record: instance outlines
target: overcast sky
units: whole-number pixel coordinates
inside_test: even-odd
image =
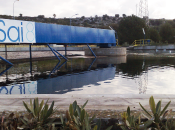
[[[139,11],[139,4],[140,0],[20,0],[14,3],[15,16],[19,16],[20,12],[24,16],[32,16],[45,15],[45,17],[53,17],[53,14],[56,14],[56,18],[72,17],[79,17],[83,16],[87,17],[92,16],[94,17],[96,15],[101,16],[105,14],[108,14],[109,16],[113,16],[116,14],[120,14],[118,15],[122,16],[122,14],[130,15],[135,14],[136,16],[136,4],[137,6],[137,14]],[[151,18],[158,18],[175,19],[174,8],[175,4],[175,0],[148,0],[149,16]],[[0,0],[0,14],[13,15],[13,4],[15,0]],[[79,14],[78,16],[72,16],[75,14]]]

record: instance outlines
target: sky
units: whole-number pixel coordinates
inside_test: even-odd
[[[53,17],[53,14],[56,14],[56,18],[62,18],[79,17],[83,16],[88,17],[92,16],[93,17],[96,15],[101,16],[105,14],[106,14],[110,16],[115,16],[115,14],[120,14],[118,15],[122,16],[122,14],[126,14],[128,16],[133,14],[135,15],[139,13],[139,6],[140,0],[21,0],[17,1],[14,3],[15,0],[0,0],[0,15],[12,15],[13,17],[13,3],[14,5],[14,12],[15,16],[19,16],[19,14],[23,14],[23,16],[34,16],[43,15],[46,17]],[[175,19],[174,9],[175,1],[173,0],[147,0],[148,4],[149,16],[149,18],[158,19],[162,18],[169,19]],[[75,14],[79,14],[76,17]]]

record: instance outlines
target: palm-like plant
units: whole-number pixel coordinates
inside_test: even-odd
[[[122,121],[119,125],[123,130],[134,129],[132,130],[137,130],[141,129],[142,125],[140,118],[140,115],[138,116],[131,115],[130,107],[128,105],[127,112],[125,112],[121,114],[122,120]]]
[[[89,116],[87,112],[86,112],[84,108],[86,105],[88,101],[85,102],[83,106],[80,107],[80,106],[76,104],[78,103],[75,101],[74,100],[73,104],[70,104],[69,109],[69,111],[66,111],[66,116],[65,121],[61,115],[62,126],[63,124],[63,130],[100,130],[100,122],[96,123],[98,124],[93,124],[92,122],[95,117],[95,115],[91,118],[89,118]],[[109,130],[113,127],[111,125],[110,127],[105,130]]]
[[[27,103],[23,101],[23,104],[28,112],[29,112],[29,115],[22,118],[21,119],[24,124],[24,126],[31,126],[35,128],[42,127],[48,126],[48,124],[52,124],[54,120],[50,120],[49,118],[55,113],[56,109],[57,108],[53,109],[54,105],[54,100],[51,104],[49,108],[49,105],[46,103],[48,103],[48,99],[44,105],[44,100],[40,101],[42,102],[40,104],[38,98],[35,98],[33,102],[32,104],[32,100],[30,100],[30,104]]]
[[[170,100],[163,109],[162,111],[161,108],[161,99],[157,104],[156,106],[155,103],[153,96],[151,96],[149,100],[149,105],[152,113],[150,113],[139,103],[144,112],[143,114],[148,120],[148,121],[144,123],[145,128],[146,127],[150,127],[150,125],[151,125],[158,129],[161,129],[162,125],[163,127],[162,120],[169,114],[171,114],[169,113],[173,110],[167,110],[166,112],[166,110],[170,104],[171,102]]]

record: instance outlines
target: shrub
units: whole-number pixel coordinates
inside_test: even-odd
[[[122,114],[122,124],[119,124],[123,130],[131,129],[136,130],[146,129],[150,128],[152,130],[171,130],[172,126],[174,129],[175,125],[175,121],[171,119],[172,120],[166,120],[165,122],[165,117],[170,114],[172,110],[167,110],[168,106],[170,105],[171,101],[169,101],[165,107],[161,111],[161,99],[157,104],[156,106],[153,96],[151,96],[149,100],[149,104],[151,111],[151,113],[150,113],[139,103],[143,111],[142,115],[147,118],[147,121],[145,122],[141,122],[140,120],[140,116],[139,118],[135,118],[135,117],[130,115],[130,109],[128,106],[127,113],[126,112]]]
[[[50,119],[51,116],[55,113],[56,109],[53,109],[54,105],[54,100],[50,106],[49,108],[49,105],[46,103],[48,103],[48,99],[44,105],[44,100],[41,101],[41,103],[39,103],[38,98],[36,98],[33,100],[33,104],[32,105],[32,100],[30,100],[30,104],[27,103],[23,101],[23,105],[24,105],[29,114],[24,116],[25,117],[21,118],[21,121],[24,123],[23,126],[20,127],[25,128],[31,128],[29,129],[38,128],[36,129],[41,128],[50,128],[54,125],[53,124],[54,119]]]
[[[98,122],[97,124],[93,124],[92,122],[95,117],[95,115],[91,118],[89,118],[89,116],[87,112],[86,112],[84,108],[86,105],[88,101],[86,101],[84,105],[80,107],[81,106],[77,105],[77,102],[75,101],[74,100],[73,104],[70,104],[69,109],[69,111],[66,111],[66,116],[64,120],[62,116],[61,117],[61,121],[63,125],[62,128],[62,130],[100,130],[100,124],[102,123]],[[105,130],[110,130],[112,127],[112,126],[108,128]]]

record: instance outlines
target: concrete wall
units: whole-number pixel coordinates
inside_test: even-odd
[[[29,51],[29,47],[7,47],[7,59],[22,59],[29,58],[30,56]],[[126,56],[126,48],[99,48],[95,47],[93,48],[92,48],[94,52],[97,56]],[[54,55],[51,50],[47,47],[32,47],[32,56],[33,58],[48,57],[54,57]],[[84,55],[84,49],[85,51],[85,55],[88,56],[92,56],[92,54],[88,47],[67,47],[67,55],[73,55],[75,54]],[[58,50],[62,55],[65,55],[65,47],[54,47],[54,49]],[[0,56],[5,58],[5,48],[3,47],[1,48],[0,49]]]
[[[29,47],[7,47],[7,59],[23,59],[30,58]],[[52,52],[48,47],[32,47],[32,58],[49,57],[55,57],[55,56]],[[82,53],[83,55],[85,54],[81,52],[84,52],[84,47],[67,47],[67,55],[72,55],[77,54],[81,55]],[[65,47],[52,47],[58,51],[63,55],[65,55]],[[4,47],[0,47],[0,56],[4,58],[5,58],[5,49]]]
[[[12,52],[16,51],[20,51],[18,52],[23,51],[29,51],[29,47],[7,47],[7,51],[9,52],[10,51],[14,51]],[[84,51],[85,48],[88,48],[86,47],[67,47],[67,51]],[[49,47],[32,47],[32,51],[50,51]],[[54,49],[60,51],[64,51],[65,49],[65,47],[53,47]],[[6,50],[4,49],[6,48],[2,47],[0,48],[0,52],[2,52]]]
[[[132,49],[137,50],[157,50],[155,49],[160,50],[164,50],[165,49],[170,50],[174,50],[175,49],[175,45],[165,45],[163,46],[136,46]]]
[[[96,56],[121,56],[126,55],[126,48],[121,48],[123,47],[119,48],[94,48],[92,49],[94,52]],[[85,55],[88,56],[92,56],[92,52],[88,49],[85,49]]]

